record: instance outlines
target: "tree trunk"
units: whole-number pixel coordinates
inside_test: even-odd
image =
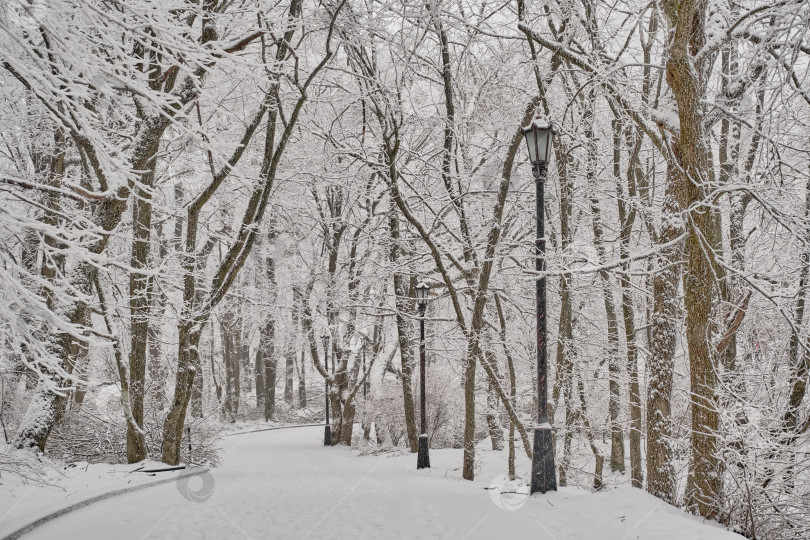
[[[295,340],[289,339],[287,345],[287,349],[285,357],[285,379],[284,400],[288,405],[292,406],[293,402],[294,388],[294,382],[295,360],[296,352],[294,344],[295,344]],[[294,328],[298,325],[294,324]]]
[[[298,408],[303,409],[307,407],[307,400],[305,359],[306,357],[305,353],[302,349],[300,360],[298,382],[299,380],[298,393]]]
[[[619,345],[618,325],[613,294],[613,286],[609,272],[602,268],[599,273],[607,325],[607,354],[609,381],[609,414],[611,435],[610,470],[624,472],[624,460],[625,454],[623,430],[619,418],[621,403]],[[592,191],[590,196],[591,222],[595,246],[600,266],[606,262],[603,227],[600,208],[596,193]],[[587,110],[587,126],[585,136],[588,142],[588,166],[587,171],[590,190],[596,190],[597,164],[597,146],[593,131],[594,110],[591,105]],[[593,103],[597,100],[595,93],[591,93],[589,103]]]
[[[680,131],[674,153],[679,181],[683,183],[686,197],[681,208],[689,212],[685,252],[687,264],[685,274],[686,339],[688,344],[690,372],[692,431],[691,436],[695,494],[699,515],[711,519],[718,514],[717,500],[722,488],[718,442],[719,417],[716,400],[717,379],[711,352],[712,328],[709,324],[714,296],[711,250],[708,240],[712,237],[713,213],[709,205],[709,182],[710,145],[704,125],[704,103],[707,74],[707,60],[694,57],[705,46],[705,23],[707,6],[705,0],[689,0],[681,2],[665,2],[664,9],[671,27],[672,35],[666,63],[666,78],[678,106]]]
[[[222,317],[220,327],[220,332],[223,364],[225,373],[224,396],[224,403],[223,412],[226,419],[231,422],[235,422],[234,399],[234,373],[233,369],[234,343],[231,327],[232,321],[230,314],[227,314]]]
[[[256,407],[262,411],[264,408],[265,393],[264,376],[264,370],[262,350],[261,345],[257,349],[254,356],[255,359],[254,364],[254,376],[256,392]]]
[[[486,420],[493,450],[500,451],[504,448],[503,432],[498,411],[498,399],[494,387],[494,383],[490,380],[487,393],[487,407]],[[497,375],[497,367],[495,354],[488,350],[483,354],[486,354],[489,365],[492,366]]]
[[[272,317],[268,316],[266,323],[260,333],[260,342],[257,354],[257,363],[260,355],[264,371],[264,415],[265,421],[273,420],[275,414],[276,370],[276,359],[274,350],[275,334],[275,324]]]
[[[243,317],[240,329],[240,346],[239,350],[240,362],[240,371],[245,384],[244,391],[249,394],[252,390],[253,379],[252,375],[253,369],[250,357],[250,327]]]
[[[139,428],[143,426],[145,378],[147,360],[146,356],[150,322],[150,309],[153,281],[147,273],[151,248],[152,213],[151,190],[154,184],[156,160],[151,159],[147,171],[141,174],[134,191],[133,204],[133,235],[131,248],[129,284],[130,328],[130,351],[129,356],[130,392],[129,401],[132,407],[132,414],[135,422]],[[138,434],[128,425],[127,436],[127,459],[130,464],[146,459],[145,448],[138,440]],[[159,139],[155,143],[154,151],[157,151]]]
[[[340,435],[340,444],[348,446],[351,446],[352,442],[353,428],[356,409],[353,399],[349,399],[343,404],[342,411],[342,421]]]
[[[507,345],[506,332],[506,320],[499,294],[495,294],[495,303],[500,325],[500,339],[506,355],[509,374],[510,386],[510,401],[513,408],[516,408],[516,376],[513,358]],[[516,476],[515,471],[515,421],[510,417],[509,428],[508,451],[508,474],[510,480],[514,480]]]
[[[684,231],[677,217],[678,204],[676,196],[681,187],[674,171],[676,164],[668,164],[669,175],[664,203],[664,215],[658,243],[663,246],[656,256],[656,272],[653,279],[653,293],[652,342],[650,346],[647,404],[647,491],[668,502],[674,502],[675,477],[672,464],[673,456],[671,445],[671,399],[675,352],[678,339],[678,326],[680,306],[678,287],[683,242],[677,240]]]
[[[642,433],[642,409],[639,378],[637,340],[636,336],[634,303],[632,293],[632,286],[629,273],[629,264],[631,236],[637,210],[626,201],[638,195],[635,177],[643,178],[643,174],[638,168],[638,155],[643,139],[640,132],[635,139],[626,179],[628,191],[624,193],[621,166],[622,133],[623,129],[621,121],[617,119],[613,121],[613,171],[615,179],[620,230],[619,239],[619,250],[622,263],[619,274],[621,293],[622,317],[627,352],[626,366],[629,382],[629,400],[630,422],[629,439],[631,483],[636,488],[643,488],[644,475],[642,465],[641,437]]]
[[[199,349],[200,337],[199,330],[192,330],[192,324],[186,323],[179,326],[178,363],[173,401],[164,424],[162,450],[162,462],[171,465],[178,465],[180,456],[180,446],[182,441],[184,422],[188,405],[190,401],[196,371],[193,367],[199,363],[197,358]]]
[[[418,433],[413,392],[413,374],[415,363],[414,355],[411,346],[411,325],[407,314],[413,313],[414,304],[412,297],[415,275],[410,281],[406,275],[395,272],[393,278],[394,297],[396,309],[395,319],[401,363],[401,380],[403,396],[403,407],[409,448],[412,453],[416,453],[418,449]],[[401,253],[399,219],[395,208],[391,208],[389,215],[389,232],[392,244],[390,258],[392,263],[396,265]]]
[[[241,336],[242,321],[240,317],[231,328],[231,342],[232,346],[230,358],[231,364],[232,388],[232,400],[231,407],[232,421],[235,422],[239,409],[241,397],[241,372],[242,334]]]
[[[785,429],[790,432],[795,432],[798,426],[800,407],[806,394],[808,367],[808,356],[805,350],[800,350],[800,342],[801,337],[798,330],[803,327],[807,291],[810,278],[810,249],[806,243],[800,259],[801,267],[793,322],[795,329],[791,334],[788,349],[789,362],[792,370],[791,376],[792,382],[787,409],[783,418]],[[810,180],[806,185],[805,206],[805,219],[810,218]]]
[[[565,433],[563,441],[563,452],[559,464],[559,486],[567,486],[567,470],[570,459],[570,450],[573,434],[573,425],[576,415],[574,403],[573,371],[573,302],[571,290],[572,273],[564,273],[560,280],[560,317],[558,331],[556,357],[557,375],[553,392],[555,404],[562,390],[566,409],[565,418]],[[566,151],[566,146],[561,140],[556,147],[556,160],[560,186],[560,252],[565,253],[570,247],[573,235],[571,226],[573,186],[569,173],[571,156]],[[553,425],[553,416],[549,420]]]
[[[463,464],[462,477],[467,480],[474,480],[475,454],[475,426],[476,422],[475,401],[476,350],[478,346],[478,335],[472,335],[468,340],[466,355],[464,359],[463,385],[464,399]]]

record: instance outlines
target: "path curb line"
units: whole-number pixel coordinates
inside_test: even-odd
[[[188,470],[184,473],[154,481],[118,489],[87,498],[47,514],[15,530],[2,538],[1,540],[16,540],[45,524],[57,518],[85,507],[97,502],[117,496],[171,482],[174,482],[182,478],[191,477],[203,474],[210,471],[210,467],[202,467]]]
[[[0,538],[0,540],[16,540],[45,524],[57,518],[83,508],[97,502],[117,496],[178,480],[203,474],[210,471],[210,467],[206,467],[191,469],[170,478],[164,478],[153,482],[145,483],[118,489],[87,498],[52,512],[48,513]],[[321,423],[317,424],[298,424],[270,427],[241,432],[226,434],[224,437],[267,431],[303,427],[313,427],[325,425]]]

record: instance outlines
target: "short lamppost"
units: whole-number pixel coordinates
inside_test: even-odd
[[[329,392],[328,369],[328,351],[330,339],[329,335],[323,335],[321,339],[324,351],[324,372],[328,375],[325,379],[325,421],[324,442],[324,446],[331,446],[331,430],[329,408]]]
[[[536,281],[536,306],[537,326],[536,330],[537,350],[537,423],[534,429],[534,442],[530,493],[556,491],[556,474],[554,462],[554,450],[551,426],[548,421],[547,406],[547,332],[546,309],[546,278],[542,273],[545,269],[544,202],[544,185],[546,178],[546,165],[551,153],[552,139],[555,130],[551,124],[538,116],[529,125],[522,128],[527,144],[536,187],[536,220],[537,232],[535,248],[535,269],[539,274]]]
[[[420,318],[420,424],[421,422],[418,447],[417,469],[430,468],[426,414],[426,372],[425,359],[426,355],[425,350],[425,315],[428,295],[430,288],[426,283],[420,282],[416,288],[416,292],[418,303]]]

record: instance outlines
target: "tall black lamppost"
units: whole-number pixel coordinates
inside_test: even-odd
[[[547,406],[547,343],[546,298],[546,278],[541,273],[536,281],[536,304],[537,326],[536,330],[537,350],[537,423],[534,429],[534,442],[530,493],[556,491],[556,476],[551,426],[548,421]],[[551,153],[552,138],[555,131],[552,125],[538,116],[529,125],[522,128],[527,144],[536,187],[536,218],[537,232],[535,248],[535,268],[538,273],[544,272],[545,266],[544,207],[544,185],[546,178],[546,165]]]
[[[425,314],[426,310],[428,293],[431,287],[421,281],[416,288],[416,292],[418,303],[420,318],[420,424],[421,422],[418,448],[417,469],[430,468],[426,414],[426,392],[425,341]]]
[[[324,446],[331,446],[331,430],[329,408],[329,383],[328,378],[325,378],[325,419]],[[328,373],[328,353],[330,338],[328,334],[326,334],[321,337],[324,351],[324,372]]]
[[[367,338],[364,334],[360,334],[361,338],[362,348],[362,359],[363,375],[364,379],[363,384],[363,393],[364,401],[367,397],[368,377],[366,374],[366,348]]]

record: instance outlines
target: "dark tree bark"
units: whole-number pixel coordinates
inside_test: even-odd
[[[489,434],[491,439],[492,449],[498,451],[503,450],[504,446],[503,433],[503,429],[500,422],[500,417],[498,411],[498,399],[494,388],[494,384],[491,380],[488,385],[487,396],[487,404],[486,421]],[[486,354],[488,363],[493,369],[498,376],[498,372],[495,354],[491,350],[487,350],[484,354]]]
[[[401,363],[401,380],[403,396],[403,408],[408,442],[411,453],[416,453],[418,449],[418,432],[413,391],[413,374],[415,361],[411,344],[411,335],[412,327],[408,314],[412,313],[415,305],[413,299],[413,291],[415,276],[410,279],[404,274],[395,272],[393,278],[393,288],[396,310],[395,318]],[[389,214],[389,232],[391,239],[391,247],[390,258],[392,263],[396,264],[401,255],[399,220],[396,210],[392,208]]]
[[[306,369],[305,364],[306,354],[302,349],[301,353],[299,367],[299,374],[298,379],[299,383],[298,390],[298,408],[303,409],[307,407],[307,398],[306,375]]]

